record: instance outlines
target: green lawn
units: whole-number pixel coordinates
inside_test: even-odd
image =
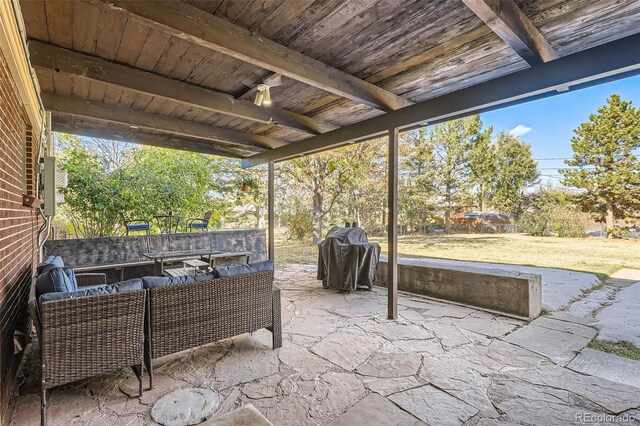
[[[458,234],[456,235],[420,235],[399,237],[398,249],[400,257],[427,257],[524,265],[559,268],[594,273],[601,277],[606,277],[621,268],[640,269],[640,241],[598,238],[571,239],[547,237],[534,237],[517,234]],[[317,263],[317,246],[310,244],[301,244],[279,237],[276,242],[276,260],[279,264],[290,263]],[[384,253],[386,250],[386,238],[370,238],[381,244]]]

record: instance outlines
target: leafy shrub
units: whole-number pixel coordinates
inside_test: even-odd
[[[606,231],[607,235],[615,238],[619,238],[626,234],[630,232],[630,228],[626,227],[607,227],[609,228],[605,228],[605,233]]]
[[[583,222],[581,213],[574,208],[567,206],[558,206],[551,209],[549,212],[551,227],[555,235],[562,238],[581,238],[585,237],[585,227]]]
[[[518,224],[518,227],[520,231],[528,235],[535,236],[546,236],[550,235],[549,216],[548,212],[540,211],[534,212],[525,212],[521,214]]]
[[[537,236],[555,236],[563,238],[580,238],[585,237],[585,229],[581,213],[574,208],[567,206],[553,206],[546,209],[523,213],[518,224],[520,231],[528,235]]]
[[[286,229],[288,238],[303,242],[307,242],[311,240],[313,235],[312,216],[311,212],[302,208],[299,208],[294,210],[283,213],[281,217],[281,223]]]

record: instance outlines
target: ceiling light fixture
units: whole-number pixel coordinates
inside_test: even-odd
[[[260,106],[265,105],[263,106],[268,106],[272,104],[270,93],[270,86],[266,84],[262,83],[256,86],[257,91],[256,96],[254,102],[255,105]]]

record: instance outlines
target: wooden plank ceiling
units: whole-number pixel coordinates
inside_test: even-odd
[[[173,2],[22,0],[21,7],[30,44],[30,54],[41,87],[46,108],[52,110],[55,130],[215,154],[245,157],[303,139],[488,80],[639,32],[640,2],[633,0],[312,0],[188,0]],[[272,107],[258,107],[252,104],[256,84],[278,80],[282,84],[271,89]]]

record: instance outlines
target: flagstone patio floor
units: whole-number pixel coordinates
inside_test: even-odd
[[[270,333],[264,330],[175,355],[156,362],[154,389],[145,392],[142,398],[129,397],[135,387],[135,379],[130,371],[117,372],[55,389],[51,394],[49,414],[50,425],[152,425],[151,408],[158,399],[169,392],[183,388],[205,388],[217,392],[222,401],[214,417],[247,403],[252,403],[273,425],[415,425],[575,424],[584,419],[597,419],[601,423],[636,424],[640,422],[640,388],[582,374],[565,367],[592,336],[587,326],[545,317],[537,325],[465,307],[435,301],[409,294],[399,294],[399,320],[386,320],[386,290],[382,288],[348,294],[324,289],[315,278],[315,270],[312,266],[291,265],[277,270],[277,284],[282,290],[283,348],[272,350]],[[36,368],[30,368],[20,392],[11,403],[11,425],[39,424],[39,398]],[[541,335],[556,338],[554,333],[564,333],[548,355],[538,341]]]

